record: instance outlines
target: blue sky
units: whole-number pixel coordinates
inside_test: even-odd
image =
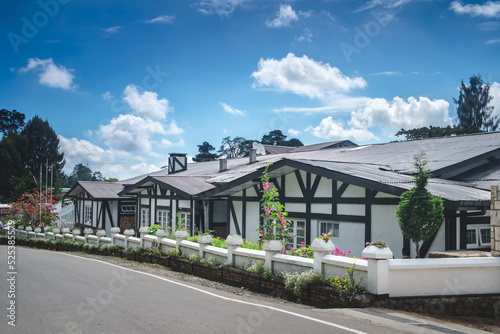
[[[305,1],[242,0],[96,1],[42,0],[26,2],[4,2],[0,5],[2,45],[0,86],[1,108],[22,112],[30,118],[36,115],[48,120],[58,135],[67,161],[66,171],[70,172],[76,163],[83,163],[107,177],[126,178],[158,169],[166,164],[169,151],[197,154],[197,146],[206,140],[218,149],[225,136],[259,139],[271,130],[279,129],[290,138],[298,138],[306,144],[345,139],[364,144],[391,141],[398,130],[431,125],[444,126],[452,123],[456,116],[455,99],[461,79],[467,82],[471,75],[480,73],[491,86],[496,114],[500,114],[500,1],[344,0]]]

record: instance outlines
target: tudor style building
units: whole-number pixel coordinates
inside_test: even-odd
[[[67,196],[76,198],[80,214],[88,201],[93,202],[97,211],[102,211],[91,224],[95,226],[107,225],[111,219],[104,220],[105,212],[112,212],[110,202],[121,201],[136,202],[135,226],[155,224],[174,226],[177,219],[182,217],[189,231],[210,229],[220,236],[235,233],[254,241],[258,239],[257,230],[259,226],[261,189],[260,180],[266,165],[270,165],[268,172],[272,183],[278,190],[294,232],[293,245],[308,244],[322,233],[331,232],[334,244],[344,250],[352,249],[355,255],[360,255],[366,241],[382,239],[388,242],[393,250],[405,248],[409,251],[414,252],[408,240],[404,240],[397,223],[395,213],[401,193],[413,187],[413,155],[425,151],[432,175],[428,188],[433,194],[443,198],[446,218],[436,235],[421,248],[421,256],[429,251],[489,247],[489,205],[491,184],[500,183],[500,132],[473,135],[361,146],[345,141],[313,145],[297,148],[265,147],[268,154],[256,156],[254,151],[249,157],[191,164],[187,164],[185,154],[171,155],[168,173],[164,170],[123,182],[115,188],[108,186],[115,196],[100,197],[89,191],[86,195],[74,187]],[[113,222],[119,222],[118,213]],[[80,183],[81,188],[89,187]]]

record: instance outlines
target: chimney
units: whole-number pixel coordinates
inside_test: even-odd
[[[257,150],[255,149],[251,149],[249,155],[249,163],[251,164],[256,162],[257,160],[257,152],[256,154]]]
[[[227,170],[227,159],[220,159],[219,161],[220,165],[220,170],[218,171],[222,172]]]
[[[169,158],[168,170],[168,174],[172,174],[183,171],[187,170],[187,154],[185,153],[170,153]]]

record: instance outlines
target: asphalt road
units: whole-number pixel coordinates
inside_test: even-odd
[[[8,250],[6,246],[0,246],[0,268],[3,277],[0,281],[0,333],[70,333],[278,333],[481,333],[470,329],[446,323],[434,323],[415,318],[396,316],[370,309],[366,310],[337,309],[321,310],[250,298],[182,281],[133,270],[98,260],[81,257],[77,255],[15,247],[15,266],[9,268]]]

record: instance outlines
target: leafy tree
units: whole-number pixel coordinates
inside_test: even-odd
[[[57,136],[47,121],[43,121],[37,115],[29,121],[19,133],[21,124],[24,124],[24,115],[16,112],[7,113],[3,111],[4,119],[8,120],[2,123],[3,125],[8,124],[8,128],[7,135],[2,137],[0,144],[0,155],[2,159],[0,166],[0,200],[3,201],[21,196],[26,191],[32,188],[32,177],[40,175],[40,169],[45,176],[48,167],[47,162],[55,168],[52,170],[54,183],[57,189],[63,174],[62,169],[64,165],[63,153],[59,153],[59,141]],[[21,188],[24,183],[28,188]],[[14,121],[9,123],[9,119]]]
[[[35,175],[40,172],[40,165],[44,166],[47,162],[55,167],[54,174],[56,181],[62,174],[62,169],[65,163],[64,154],[59,152],[59,140],[56,134],[47,121],[44,121],[36,115],[29,121],[27,123],[21,134],[27,138],[27,153],[24,159],[24,161],[29,171],[30,171]]]
[[[199,154],[196,155],[192,160],[196,162],[211,161],[215,160],[218,156],[214,153],[215,149],[212,145],[205,141],[204,141],[202,145],[196,145],[198,146]]]
[[[263,144],[270,145],[289,146],[293,147],[304,146],[303,144],[299,139],[293,138],[289,140],[286,140],[287,136],[282,133],[281,130],[272,130],[274,131],[270,131],[268,135],[264,135],[262,138],[261,143]]]
[[[11,132],[16,132],[20,129],[22,129],[24,125],[25,115],[14,110],[10,111],[5,109],[0,109],[0,131],[4,136]]]
[[[111,177],[111,178],[104,179],[105,182],[119,182],[119,180],[120,179],[116,178]]]
[[[484,82],[480,75],[472,75],[469,80],[470,85],[468,86],[461,82],[459,98],[458,99],[452,98],[457,106],[458,126],[462,128],[474,130],[474,132],[487,131],[495,131],[499,126],[499,120],[497,116],[492,116],[492,114],[494,107],[489,105],[493,98],[489,93],[490,85]]]
[[[427,240],[433,236],[438,230],[444,218],[442,198],[434,196],[427,191],[426,187],[430,176],[429,171],[425,167],[427,163],[425,160],[425,153],[421,153],[414,156],[414,164],[418,172],[414,177],[415,183],[415,187],[403,193],[400,198],[400,202],[396,212],[398,222],[403,235],[415,242],[417,258],[420,257],[419,250],[419,243]]]
[[[396,133],[396,136],[404,136],[406,140],[416,140],[435,137],[441,137],[466,134],[473,132],[469,129],[465,129],[457,126],[437,127],[430,125],[429,127],[425,127],[417,128],[409,130],[402,129]]]
[[[219,156],[224,156],[229,159],[233,159],[244,155],[244,146],[243,146],[246,141],[246,139],[242,137],[236,137],[233,139],[229,136],[222,139],[222,143],[220,148],[218,152]]]
[[[293,138],[292,139],[283,141],[279,145],[283,146],[298,147],[304,146],[304,145],[299,139]]]
[[[281,130],[274,130],[269,132],[269,134],[263,136],[261,140],[262,145],[263,144],[272,145],[279,145],[286,140],[287,136],[282,133]]]
[[[101,172],[99,171],[94,171],[92,174],[92,181],[104,181],[105,179]]]

